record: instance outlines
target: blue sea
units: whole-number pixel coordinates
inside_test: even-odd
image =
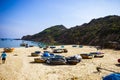
[[[29,41],[21,40],[9,39],[0,39],[0,48],[4,48],[11,47],[15,48],[16,47],[21,47],[20,44],[23,43],[23,42],[28,44],[29,45],[38,46],[38,43],[37,42]]]

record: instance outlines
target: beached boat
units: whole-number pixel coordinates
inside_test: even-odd
[[[102,54],[98,54],[93,57],[95,58],[103,58],[105,56]]]
[[[39,56],[41,52],[40,51],[36,51],[33,53],[31,53],[31,56],[35,56],[33,57],[38,56]]]
[[[72,47],[77,47],[77,45],[72,45]]]
[[[41,55],[42,58],[46,60],[49,58],[53,58],[54,56],[54,54],[50,53],[46,53],[48,52],[44,53],[42,54],[44,55]]]
[[[54,48],[53,53],[63,53],[65,51],[62,49],[55,49]]]
[[[94,55],[92,56],[96,58],[100,58],[104,57],[103,53],[99,52],[90,52],[90,55]]]
[[[120,80],[120,73],[112,73],[104,77],[103,78],[102,80]]]
[[[86,53],[82,53],[84,54],[80,54],[83,60],[84,59],[92,59],[94,56],[90,54]]]
[[[57,48],[54,46],[50,46],[51,49]]]
[[[83,58],[79,55],[75,55],[75,56],[66,57],[67,63],[71,65],[75,65],[81,61],[82,59]]]
[[[46,50],[44,51],[42,52],[44,53],[49,53],[51,52]]]
[[[35,56],[33,57],[38,56],[40,55],[36,53],[31,53],[31,56]]]
[[[49,59],[48,58],[46,62],[47,64],[56,65],[65,65],[66,63],[66,59],[64,58],[50,58]]]
[[[47,50],[46,46],[45,48],[44,46],[43,50]]]
[[[8,53],[11,52],[13,52],[14,48],[4,48],[4,51]]]
[[[45,63],[47,61],[45,59],[41,58],[34,58],[34,62],[39,63]]]
[[[66,53],[69,51],[67,49],[63,49],[63,52]]]
[[[53,53],[67,53],[69,51],[66,49],[55,49],[54,48]]]
[[[34,45],[29,45],[29,47],[34,47]]]

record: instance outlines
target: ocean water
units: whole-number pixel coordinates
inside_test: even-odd
[[[38,46],[38,43],[36,42],[30,41],[20,40],[8,39],[0,39],[0,48],[4,48],[11,47],[15,48],[16,47],[21,47],[20,44],[24,42],[25,43],[27,43],[29,45]]]

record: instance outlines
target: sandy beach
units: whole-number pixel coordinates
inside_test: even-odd
[[[110,72],[105,70],[101,70],[101,73],[97,72],[96,67],[100,66],[101,67],[105,69],[111,70],[113,71],[120,72],[120,66],[117,61],[118,58],[120,58],[120,51],[116,51],[111,49],[107,49],[99,50],[98,51],[105,53],[103,58],[84,59],[82,59],[82,61],[76,65],[50,65],[43,63],[34,63],[34,58],[36,58],[37,57],[32,57],[30,56],[32,52],[39,51],[43,52],[44,50],[41,48],[37,47],[33,47],[27,48],[22,47],[18,48],[14,48],[16,49],[11,53],[7,53],[7,59],[5,64],[2,64],[0,59],[0,80],[101,80],[102,78],[103,77],[113,72]],[[67,53],[63,53],[59,55],[68,56],[72,56],[76,54],[80,54],[84,52],[95,52],[97,51],[96,48],[87,46],[83,46],[83,48],[76,47],[72,47],[72,45],[65,45],[65,47],[68,51]],[[0,54],[2,53],[3,49],[4,48],[0,48]],[[52,52],[52,51],[49,47],[48,51]],[[57,48],[60,48],[62,46],[57,46]],[[17,54],[17,56],[14,55]]]

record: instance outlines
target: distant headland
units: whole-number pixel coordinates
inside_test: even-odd
[[[108,15],[110,16],[102,17],[97,19],[93,19],[88,23],[84,23],[84,24],[79,26],[79,25],[73,27],[69,29],[68,29],[63,25],[56,25],[46,29],[41,32],[37,33],[38,34],[23,36],[22,39],[25,40],[30,40],[40,42],[50,43],[57,44],[77,44],[88,45],[92,45],[96,46],[97,45],[104,46],[106,42],[107,43],[111,41],[112,42],[116,42],[120,43],[120,16],[114,15]]]

